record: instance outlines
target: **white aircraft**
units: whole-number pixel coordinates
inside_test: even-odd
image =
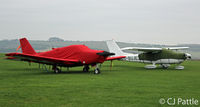
[[[167,68],[171,65],[169,64],[179,64],[174,68],[177,69],[184,69],[184,66],[180,66],[180,65],[183,61],[187,59],[191,59],[191,54],[187,53],[182,53],[174,51],[172,50],[176,50],[187,49],[190,47],[177,47],[159,48],[153,48],[135,47],[127,47],[120,49],[119,47],[114,40],[110,40],[106,41],[109,51],[115,53],[115,56],[127,56],[124,58],[120,60],[122,60],[136,62],[146,63],[150,63],[153,65],[146,65],[145,68],[149,69],[153,69],[157,67],[156,64],[160,64],[162,68]],[[132,50],[141,51],[144,52],[139,54],[127,53],[123,52],[122,50]]]

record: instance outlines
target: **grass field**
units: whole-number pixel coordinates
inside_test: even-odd
[[[92,71],[87,73],[81,72],[83,67],[70,68],[70,72],[65,68],[63,68],[64,72],[60,74],[55,74],[52,72],[46,72],[38,69],[38,64],[32,64],[30,67],[28,63],[23,62],[11,61],[3,59],[4,55],[0,53],[0,107],[5,107],[9,106],[13,107],[30,106],[36,107],[37,106],[56,107],[54,106],[67,107],[75,106],[94,107],[113,107],[144,107],[169,106],[166,104],[163,105],[159,104],[159,98],[181,98],[185,99],[194,98],[200,100],[200,61],[187,61],[182,64],[186,68],[183,70],[174,70],[173,67],[167,69],[162,69],[148,70],[144,69],[144,64],[138,63],[128,62],[114,61],[114,66],[110,72],[110,62],[106,62],[102,65],[101,70],[102,71],[100,75],[94,75]]]

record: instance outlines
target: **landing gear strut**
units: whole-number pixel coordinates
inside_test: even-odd
[[[169,68],[170,64],[161,64],[161,67],[165,69]]]
[[[53,68],[52,69],[54,70],[54,74],[55,73],[58,74],[56,73],[61,73],[61,71],[58,67],[57,69],[57,66],[53,66]]]
[[[88,72],[90,68],[89,69],[89,65],[85,65],[83,69],[83,72]]]

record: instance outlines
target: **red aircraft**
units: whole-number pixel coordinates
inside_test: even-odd
[[[55,48],[49,51],[37,53],[35,51],[30,44],[26,38],[21,38],[20,41],[20,46],[22,50],[22,53],[10,53],[6,54],[7,58],[8,59],[31,62],[39,63],[43,64],[52,65],[52,69],[53,69],[55,73],[60,73],[61,71],[58,67],[58,66],[63,67],[67,67],[84,66],[83,70],[84,72],[88,72],[89,70],[89,65],[93,66],[97,66],[96,67],[94,71],[94,74],[99,74],[100,72],[99,66],[97,65],[102,63],[105,61],[118,59],[125,58],[125,56],[112,57],[108,57],[116,54],[108,52],[101,50],[95,50],[91,49],[84,45],[72,45],[64,47],[59,48]]]

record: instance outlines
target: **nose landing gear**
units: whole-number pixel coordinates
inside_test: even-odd
[[[94,69],[94,74],[100,74],[100,71],[99,64],[94,65],[96,66],[95,71]],[[83,70],[83,72],[89,72],[90,67],[88,66],[90,65],[84,65]]]
[[[100,74],[100,69],[99,68],[95,68],[94,73],[95,74]]]
[[[94,69],[94,74],[100,74],[101,73],[99,68],[99,64],[97,64],[95,70]]]

